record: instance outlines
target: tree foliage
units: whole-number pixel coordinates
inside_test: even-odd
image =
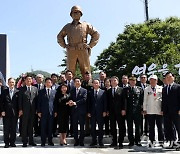
[[[134,24],[126,25],[123,33],[118,35],[116,41],[111,43],[109,47],[102,52],[98,58],[95,64],[99,70],[103,70],[107,72],[110,76],[114,75],[121,76],[124,74],[130,75],[132,71],[135,66],[141,66],[146,63],[148,65],[154,63],[158,65],[167,64],[169,69],[174,72],[178,73],[178,69],[173,67],[180,62],[180,19],[176,17],[171,17],[163,21],[159,19],[153,19],[141,24]],[[120,68],[126,64],[126,69],[121,70]]]

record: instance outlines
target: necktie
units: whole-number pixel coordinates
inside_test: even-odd
[[[95,97],[97,100],[97,92],[99,91],[95,90]]]
[[[104,86],[104,82],[101,82],[101,88],[105,87]]]
[[[28,89],[29,95],[31,98],[31,90],[29,86]]]
[[[50,91],[51,90],[47,89],[47,93],[48,99],[50,96]]]
[[[134,92],[134,87],[131,87],[132,92]]]
[[[70,85],[70,81],[68,81],[68,87],[69,91],[71,87]]]
[[[31,92],[30,87],[28,87],[28,91]]]
[[[38,90],[40,90],[40,86],[41,87],[39,83],[38,85]]]
[[[154,94],[155,97],[156,95],[156,91],[155,87],[152,87],[152,90]]]
[[[171,89],[171,85],[168,85],[167,94],[169,94]]]
[[[143,91],[145,88],[145,84],[143,84]]]
[[[79,90],[80,89],[76,88],[76,98],[77,98],[79,91]]]
[[[115,94],[116,90],[117,89],[113,88],[113,97],[115,97]]]
[[[13,91],[14,90],[10,89],[10,96],[11,100],[13,96]]]

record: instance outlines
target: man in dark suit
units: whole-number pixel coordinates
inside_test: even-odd
[[[61,83],[62,84],[66,83],[67,80],[65,74],[63,72],[59,77],[60,82],[58,83],[61,87]]]
[[[73,107],[72,108],[71,112],[72,116],[73,128],[74,137],[75,141],[74,146],[79,146],[77,145],[84,146],[84,133],[85,119],[87,111],[87,106],[86,102],[87,96],[87,90],[81,87],[81,82],[80,78],[75,78],[74,80],[75,86],[76,87],[72,89],[70,93],[71,97],[71,100],[69,102],[69,106]],[[80,135],[78,138],[78,122],[80,125]]]
[[[32,86],[32,77],[29,75],[28,74],[25,78],[25,80],[26,86],[22,87],[19,92],[19,116],[22,116],[22,137],[23,147],[27,147],[28,139],[29,136],[29,145],[34,146],[36,146],[33,139],[33,127],[35,114],[37,110],[37,102],[38,90],[36,87]]]
[[[87,71],[84,75],[84,80],[82,81],[82,85],[81,86],[87,90],[87,97],[89,93],[93,88],[92,85],[92,77],[91,73]],[[88,116],[86,116],[85,129],[85,134],[86,136],[90,136],[91,131],[90,128],[90,120]]]
[[[52,83],[52,82],[51,78],[46,78],[45,81],[45,86],[47,87],[39,91],[38,98],[38,107],[37,109],[38,115],[41,119],[41,146],[43,146],[44,147],[46,142],[46,138],[48,135],[48,145],[53,146],[54,146],[54,143],[52,142],[53,130],[53,129],[54,109],[54,101],[56,90],[51,89]]]
[[[173,148],[175,140],[175,137],[173,131],[173,126],[171,125],[174,125],[178,135],[178,142],[180,145],[180,85],[174,82],[175,78],[172,72],[167,72],[165,76],[166,82],[167,82],[167,86],[164,87],[162,93],[162,113],[164,117],[164,123],[166,140],[171,141],[170,149],[171,148]]]
[[[1,118],[1,113],[2,109],[1,108],[2,104],[1,106],[2,100],[2,96],[3,90],[7,88],[6,86],[3,86],[3,81],[4,80],[0,79],[0,116]]]
[[[54,73],[52,73],[51,76],[52,84],[52,88],[53,90],[57,90],[57,89],[59,86],[58,82],[57,84],[58,79],[58,75]],[[57,130],[57,117],[54,118],[53,127],[53,136],[56,137],[57,137],[57,133],[58,135]]]
[[[100,84],[100,88],[104,90],[105,90],[105,82],[106,76],[106,72],[102,71],[99,73]]]
[[[141,124],[141,135],[143,135],[143,134],[147,136],[149,131],[149,127],[147,115],[143,115],[142,113]],[[147,83],[147,75],[143,74],[141,74],[140,77],[140,82],[137,83],[137,86],[141,87],[144,93],[144,89],[150,85],[148,84]]]
[[[129,86],[128,81],[129,83],[128,76],[127,75],[123,75],[121,79],[121,82],[119,86],[123,88],[125,88]]]
[[[124,101],[123,103],[123,88],[119,87],[118,85],[119,81],[118,77],[114,76],[112,77],[111,78],[111,84],[112,88],[108,90],[107,96],[108,100],[108,110],[110,118],[110,123],[111,133],[113,138],[112,139],[113,141],[111,145],[110,146],[112,147],[119,148],[119,149],[123,148],[123,144],[122,144],[124,140],[125,128],[125,117],[124,117],[126,114]],[[118,138],[119,145],[120,146],[116,147],[117,145],[117,135],[116,122],[118,123],[119,131],[119,140]]]
[[[59,84],[57,83],[58,81],[58,75],[54,73],[51,74],[52,85],[52,89],[55,90],[59,87]]]
[[[34,135],[35,133],[34,137],[40,136],[41,133],[40,132],[41,129],[40,120],[37,114],[35,114],[34,127]],[[40,90],[45,88],[44,83],[43,85],[44,76],[41,74],[37,74],[36,76],[36,80],[37,84],[33,85],[38,88],[38,91],[40,91]]]
[[[74,84],[73,75],[72,71],[68,70],[67,70],[65,75],[66,79],[65,83],[68,85],[68,89],[71,91],[74,87]]]
[[[98,140],[99,146],[104,146],[103,141],[103,130],[104,118],[106,115],[107,109],[107,105],[106,94],[104,90],[100,89],[100,81],[98,79],[94,79],[93,82],[93,87],[94,89],[90,91],[90,94],[88,96],[88,117],[90,117],[91,124],[91,128],[92,142],[90,145],[90,146],[94,146],[97,145],[96,125],[97,122],[99,130],[98,133]]]
[[[3,127],[4,135],[4,140],[5,146],[3,147],[8,148],[9,146],[13,147],[16,147],[15,143],[16,137],[16,129],[18,117],[18,95],[19,89],[18,91],[15,87],[15,80],[13,78],[9,78],[8,80],[8,84],[9,88],[4,90],[2,96],[2,111],[3,121],[4,129]]]
[[[68,90],[70,91],[74,88],[74,84],[73,75],[72,71],[68,70],[67,70],[65,74],[66,80],[65,82],[68,86]],[[68,129],[67,136],[70,134],[71,137],[73,137],[73,127],[72,120],[72,116],[70,113],[70,127]]]

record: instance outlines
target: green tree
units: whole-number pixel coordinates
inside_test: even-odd
[[[174,72],[178,73],[177,68],[175,70],[174,65],[180,63],[180,19],[176,17],[171,17],[163,21],[159,19],[153,19],[141,24],[134,24],[126,25],[123,33],[118,35],[116,41],[111,43],[109,47],[103,51],[97,59],[95,64],[99,70],[103,70],[107,72],[109,76],[116,75],[120,77],[124,74],[130,75],[135,65],[136,66],[141,66],[146,63],[148,67],[152,63],[158,64],[156,65],[168,64],[168,68]],[[125,69],[121,69],[121,67],[126,64],[127,65]]]

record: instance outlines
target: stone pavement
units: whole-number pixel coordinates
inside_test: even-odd
[[[104,138],[105,147],[101,148],[98,147],[94,148],[88,147],[91,142],[91,137],[86,137],[85,140],[85,146],[83,147],[73,147],[74,139],[68,136],[67,141],[68,145],[66,146],[60,146],[59,143],[59,138],[57,137],[52,139],[55,144],[55,146],[49,146],[41,147],[40,144],[40,137],[35,137],[34,139],[38,146],[34,147],[29,146],[25,148],[22,148],[21,138],[17,137],[16,143],[17,147],[13,148],[4,148],[2,125],[0,121],[0,153],[3,154],[19,154],[23,153],[28,154],[32,153],[39,154],[67,154],[114,154],[118,154],[123,153],[121,154],[132,153],[136,154],[138,153],[142,154],[144,153],[148,154],[157,153],[172,154],[176,153],[180,154],[180,151],[176,151],[175,149],[166,149],[159,146],[151,148],[147,148],[147,137],[143,137],[142,140],[142,147],[132,146],[134,147],[128,147],[128,141],[127,137],[125,137],[124,148],[120,150],[120,149],[109,148],[109,144],[111,143],[111,139],[110,137],[106,138]]]

